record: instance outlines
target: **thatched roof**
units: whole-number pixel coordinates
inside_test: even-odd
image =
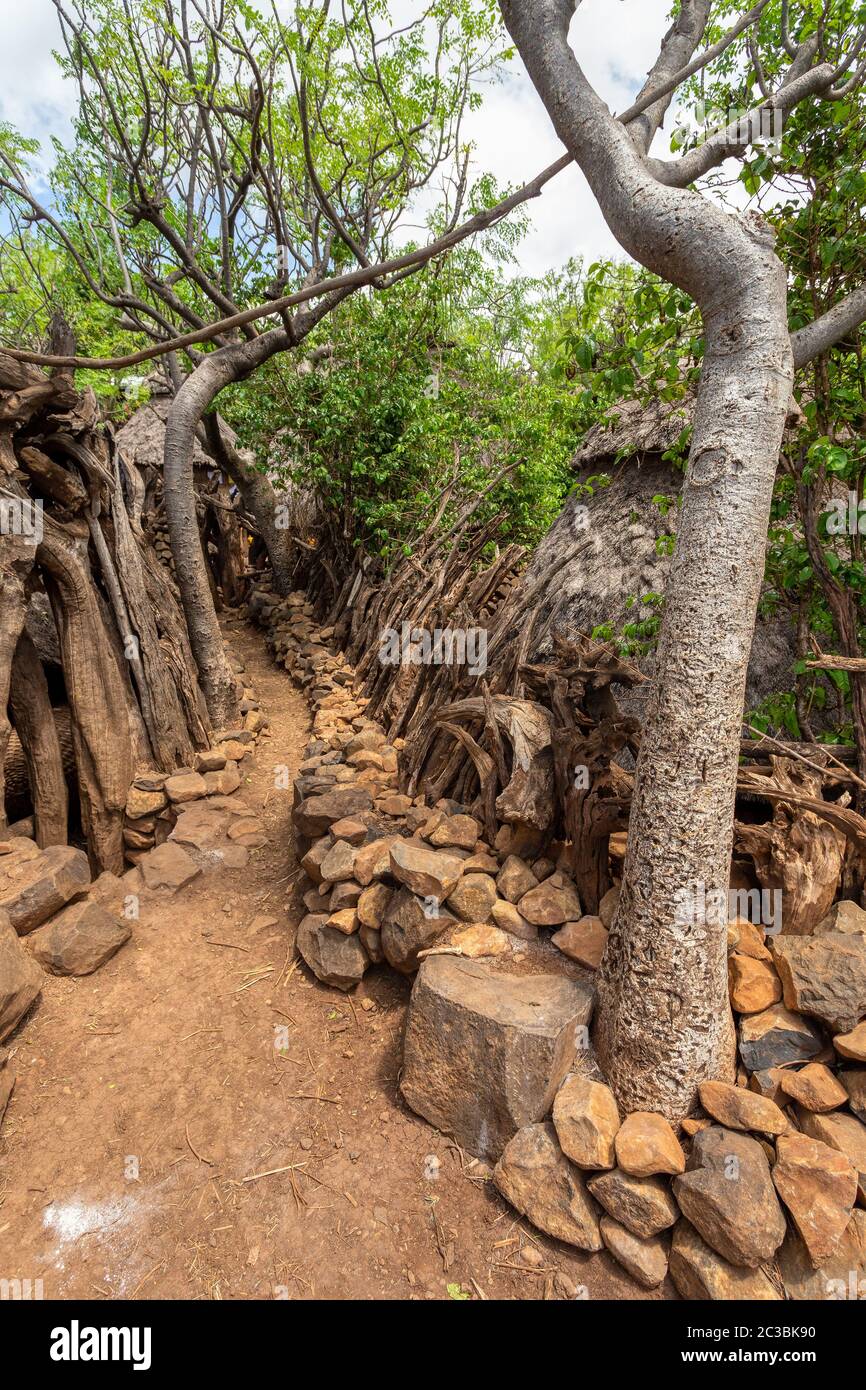
[[[584,470],[605,460],[610,461],[618,455],[632,457],[650,454],[663,454],[675,446],[683,431],[693,423],[694,398],[690,395],[673,402],[664,401],[657,398],[645,404],[637,400],[626,400],[619,403],[605,420],[591,428],[572,459],[572,467],[576,470]]]
[[[172,398],[169,394],[158,394],[153,396],[133,414],[127,422],[117,431],[116,439],[121,452],[140,470],[154,469],[162,472],[166,421]],[[214,464],[197,441],[194,450],[194,467],[213,468]]]

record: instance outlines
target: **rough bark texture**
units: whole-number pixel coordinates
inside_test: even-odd
[[[13,663],[10,708],[25,759],[35,822],[35,839],[41,848],[67,842],[67,820],[68,800],[63,758],[57,727],[50,701],[45,673],[32,640],[25,630],[19,638]]]
[[[573,4],[552,0],[530,7],[502,0],[505,20],[561,138],[579,163],[615,236],[632,257],[692,295],[703,313],[706,349],[679,529],[659,647],[659,673],[648,709],[637,770],[622,894],[600,974],[596,1040],[601,1062],[623,1110],[659,1110],[676,1120],[691,1108],[699,1081],[733,1074],[732,1028],[727,996],[725,926],[686,908],[696,889],[711,901],[727,894],[743,695],[764,563],[764,548],[774,477],[794,375],[786,313],[786,279],[766,226],[760,220],[726,214],[695,192],[662,186],[649,172],[629,131],[615,121],[587,82],[567,42]]]

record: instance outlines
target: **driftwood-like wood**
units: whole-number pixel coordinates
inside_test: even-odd
[[[147,489],[133,464],[125,462],[110,429],[102,428],[93,391],[78,392],[69,374],[47,375],[0,354],[0,496],[26,505],[38,501],[42,534],[27,539],[5,533],[0,539],[0,779],[12,722],[16,732],[16,776],[30,790],[37,840],[44,845],[63,842],[67,832],[67,781],[42,659],[62,666],[82,823],[93,870],[124,871],[122,819],[130,785],[138,768],[157,766],[166,771],[191,763],[196,749],[208,746],[210,728],[176,588],[157,558],[141,523]],[[21,637],[30,596],[50,601],[52,653],[41,659],[29,637]],[[0,828],[5,824],[6,796],[0,780]]]
[[[62,752],[43,667],[30,636],[24,631],[19,638],[12,667],[10,709],[26,765],[35,823],[35,838],[40,847],[66,843],[68,800]]]

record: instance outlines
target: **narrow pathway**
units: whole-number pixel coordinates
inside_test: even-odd
[[[521,1224],[467,1157],[404,1107],[397,1091],[401,1033],[409,986],[386,968],[372,970],[351,997],[318,985],[293,958],[292,928],[300,917],[290,822],[291,791],[275,787],[274,767],[298,768],[310,733],[306,703],[285,674],[271,664],[258,633],[239,623],[229,634],[271,722],[241,792],[267,826],[268,842],[243,870],[206,873],[170,901],[145,906],[131,943],[91,978],[47,980],[41,1004],[11,1042],[19,1080],[0,1137],[0,1278],[41,1279],[45,1298],[505,1298],[569,1297],[582,1284],[591,1298],[635,1298],[639,1293],[606,1256],[583,1257]]]

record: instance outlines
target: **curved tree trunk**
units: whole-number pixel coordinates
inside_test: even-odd
[[[165,505],[173,557],[189,633],[190,641],[211,719],[217,729],[230,727],[237,717],[237,682],[225,655],[223,641],[209,585],[207,567],[199,537],[195,501],[193,453],[197,429],[220,392],[231,383],[241,380],[278,352],[290,347],[294,341],[286,329],[275,329],[252,340],[228,346],[204,357],[182,384],[172,404],[166,423],[164,466]]]
[[[793,362],[786,316],[786,277],[762,219],[729,215],[696,192],[665,186],[655,178],[645,162],[646,133],[618,124],[587,81],[567,41],[573,0],[541,0],[532,6],[501,0],[506,22],[559,135],[582,169],[616,238],[636,260],[692,295],[703,313],[706,349],[688,471],[660,641],[656,689],[649,705],[638,763],[621,900],[600,972],[596,1038],[600,1059],[623,1111],[658,1110],[676,1121],[690,1110],[702,1079],[733,1076],[733,1037],[726,978],[726,921],[736,773],[747,667],[759,596],[772,491],[793,378]],[[708,7],[705,3],[691,43],[699,42]]]

